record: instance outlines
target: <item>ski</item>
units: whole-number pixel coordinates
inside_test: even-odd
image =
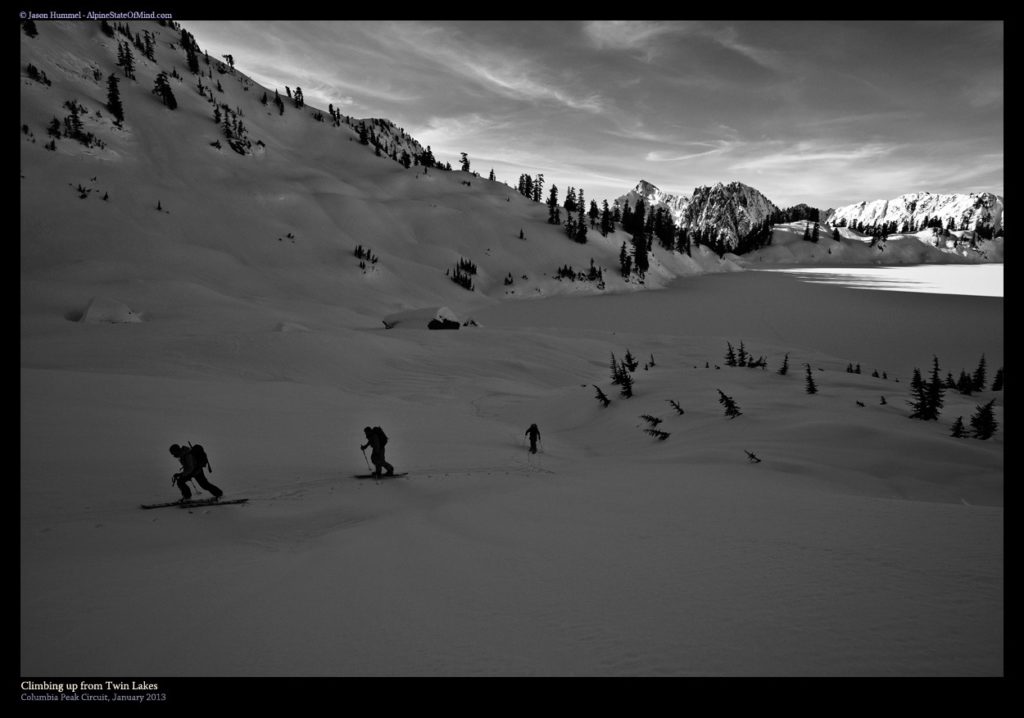
[[[153,509],[167,507],[189,508],[193,507],[212,506],[245,503],[250,499],[243,497],[242,499],[220,500],[209,499],[199,500],[179,501],[155,504],[148,505],[144,504],[140,506],[143,509]]]
[[[359,479],[383,479],[403,477],[408,475],[408,472],[400,472],[389,475],[385,474],[378,476],[374,474],[366,474],[354,475],[354,478]]]

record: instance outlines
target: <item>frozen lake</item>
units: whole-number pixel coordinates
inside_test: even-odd
[[[1004,265],[1000,263],[973,265],[932,265],[865,267],[814,267],[761,270],[757,271],[783,272],[791,274],[802,280],[815,283],[836,284],[852,288],[954,295],[1003,297],[1003,283]]]

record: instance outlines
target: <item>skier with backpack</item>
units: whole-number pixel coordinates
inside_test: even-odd
[[[540,437],[540,431],[535,423],[529,427],[525,433],[525,435],[529,437],[530,445],[529,453],[533,454],[537,454],[537,442]]]
[[[204,474],[203,469],[209,467],[212,472],[206,452],[201,445],[191,445],[184,447],[174,444],[169,447],[170,454],[179,460],[182,470],[173,476],[172,483],[177,485],[183,495],[180,501],[187,501],[191,499],[192,493],[188,485],[189,481],[194,479],[198,485],[212,494],[215,501],[223,495],[223,491],[211,483]]]
[[[364,427],[364,433],[368,442],[360,447],[364,454],[367,447],[372,447],[370,459],[375,468],[374,475],[378,479],[381,475],[382,466],[386,471],[386,476],[394,476],[394,467],[385,460],[385,446],[388,440],[387,436],[379,426],[375,427]]]

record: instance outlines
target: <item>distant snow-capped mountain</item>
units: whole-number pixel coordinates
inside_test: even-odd
[[[684,212],[691,198],[684,195],[674,195],[663,191],[648,181],[641,179],[635,188],[614,200],[620,208],[624,208],[628,205],[631,209],[635,207],[637,200],[641,200],[648,209],[661,207],[670,213],[675,224],[679,225]]]
[[[682,215],[680,224],[692,231],[709,231],[719,237],[725,249],[734,250],[741,239],[745,237],[760,224],[780,209],[756,189],[739,182],[732,182],[728,184],[719,183],[714,186],[704,186],[696,188]]]
[[[935,194],[925,192],[905,194],[890,200],[866,201],[830,210],[825,214],[825,221],[831,224],[844,223],[849,226],[855,222],[870,226],[893,223],[901,230],[905,223],[912,231],[921,228],[928,222],[937,218],[945,228],[952,218],[955,230],[975,230],[979,225],[989,227],[994,231],[1003,228],[1003,197],[990,193],[950,194]]]

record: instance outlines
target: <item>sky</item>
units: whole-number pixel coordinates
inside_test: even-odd
[[[822,209],[916,192],[1003,192],[1003,21],[686,22],[680,21],[181,21],[211,55],[232,54],[238,69],[271,88],[301,87],[308,105],[339,107],[347,116],[389,118],[454,167],[466,152],[473,170],[515,185],[521,174],[544,174],[546,186],[584,188],[586,199],[615,199],[644,179],[673,194],[690,194],[698,186],[738,180],[756,188],[782,208],[803,202]]]

